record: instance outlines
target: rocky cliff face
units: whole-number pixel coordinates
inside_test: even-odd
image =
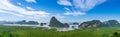
[[[94,20],[90,21],[84,22],[79,25],[80,28],[85,28],[96,27],[101,24],[101,21],[97,20]]]
[[[59,21],[54,17],[52,17],[50,21],[50,22],[49,26],[52,27],[68,27],[68,24],[64,24]]]

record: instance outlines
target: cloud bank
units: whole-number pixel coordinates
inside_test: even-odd
[[[0,3],[0,13],[6,13],[18,16],[20,17],[29,16],[39,15],[41,17],[46,17],[50,15],[51,14],[44,11],[38,10],[40,11],[34,11],[34,9],[30,7],[26,7],[27,9],[14,5],[9,1],[11,0],[1,0]],[[30,1],[28,2],[33,2],[31,1],[35,2],[35,0],[29,0]],[[22,4],[20,3],[19,3],[20,5]],[[29,1],[27,0],[25,0],[27,1]],[[17,12],[17,13],[16,14],[16,12]]]
[[[108,0],[59,0],[56,2],[60,5],[66,6],[65,7],[65,8],[66,12],[63,14],[68,15],[75,15],[73,16],[81,15],[85,15],[87,11],[93,9],[94,7],[107,1]],[[70,8],[66,8],[68,6],[70,6]]]

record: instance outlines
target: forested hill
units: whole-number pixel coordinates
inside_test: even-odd
[[[120,23],[116,20],[110,20],[103,22],[102,22],[99,20],[91,20],[93,21],[88,21],[84,22],[79,25],[80,28],[84,28],[95,27],[120,27]]]

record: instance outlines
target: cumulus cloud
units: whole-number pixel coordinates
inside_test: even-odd
[[[66,6],[72,6],[71,2],[70,2],[67,0],[61,0],[57,1],[58,4]]]
[[[26,2],[35,3],[36,3],[36,0],[26,0]]]
[[[38,10],[40,11],[32,11],[34,10],[30,11],[24,8],[11,4],[9,0],[1,0],[0,3],[0,13],[3,12],[4,12],[15,15],[19,16],[23,16],[27,15],[31,16],[36,15],[40,15],[41,17],[44,16],[44,17],[47,16],[45,17],[49,16],[50,13],[48,13],[44,11]],[[33,9],[31,8],[27,7],[29,8],[27,9]],[[17,12],[19,14],[14,13]]]
[[[96,6],[100,4],[105,2],[107,0],[72,0],[72,2],[69,1],[71,0],[59,0],[59,3],[58,4],[61,5],[66,6],[64,7],[69,6],[71,7],[69,8],[65,8],[66,12],[65,14],[70,15],[80,15],[83,14],[81,15],[85,14],[88,10],[90,10]],[[67,4],[63,5],[65,4],[60,4],[60,3],[65,3],[66,1],[70,3],[71,5]],[[61,1],[62,1],[63,2],[61,2]]]

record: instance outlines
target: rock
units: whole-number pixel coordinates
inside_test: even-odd
[[[67,25],[62,23],[59,21],[54,17],[52,17],[50,21],[50,22],[49,26],[52,27],[69,27]]]

